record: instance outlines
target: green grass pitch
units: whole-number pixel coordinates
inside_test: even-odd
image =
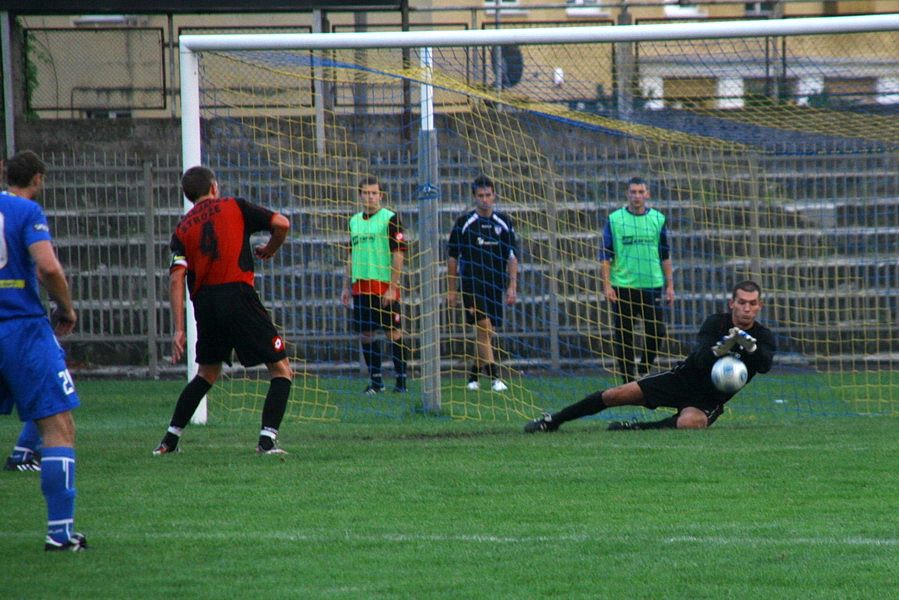
[[[894,598],[899,577],[899,478],[896,417],[745,418],[733,410],[707,431],[606,432],[600,419],[569,423],[558,434],[524,435],[521,422],[480,422],[422,418],[344,423],[284,423],[281,440],[289,456],[254,456],[257,422],[245,419],[187,428],[179,455],[153,457],[150,453],[166,427],[181,381],[80,381],[83,406],[78,411],[77,529],[87,534],[91,551],[62,555],[42,552],[46,515],[37,474],[0,472],[0,599],[243,598],[399,598],[830,599]],[[18,434],[18,419],[0,418],[0,450],[5,456]]]

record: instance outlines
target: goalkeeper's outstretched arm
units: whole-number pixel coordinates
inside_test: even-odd
[[[744,363],[754,371],[758,373],[766,373],[771,370],[776,352],[776,342],[775,337],[772,331],[763,327],[757,332],[757,339],[755,340],[756,350],[743,356]]]

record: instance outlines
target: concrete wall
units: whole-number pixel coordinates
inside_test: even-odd
[[[59,119],[46,120],[38,119],[19,119],[16,124],[16,150],[32,149],[41,154],[54,152],[131,153],[150,156],[162,153],[181,153],[181,134],[180,121],[173,119]]]

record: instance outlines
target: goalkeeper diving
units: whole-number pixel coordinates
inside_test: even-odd
[[[638,380],[591,394],[555,413],[546,413],[526,424],[524,429],[527,433],[555,431],[565,422],[598,413],[610,407],[629,405],[643,406],[652,409],[667,407],[675,409],[677,413],[659,421],[647,422],[616,421],[609,424],[609,430],[632,430],[673,428],[684,429],[703,429],[713,424],[722,413],[724,406],[737,392],[723,392],[714,387],[710,375],[713,366],[719,358],[729,355],[744,361],[748,371],[748,383],[757,373],[767,373],[772,367],[776,347],[774,333],[756,320],[763,305],[760,286],[752,281],[743,281],[734,287],[728,303],[729,311],[707,316],[699,331],[696,344],[690,354],[668,371],[646,376]]]

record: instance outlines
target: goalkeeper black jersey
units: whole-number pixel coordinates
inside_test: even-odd
[[[710,349],[734,327],[731,312],[712,314],[706,318],[699,331],[697,342],[690,354],[672,369],[684,382],[697,392],[697,396],[713,397],[722,403],[730,399],[735,394],[718,391],[711,382],[710,372],[717,358]],[[757,373],[766,373],[771,369],[776,348],[776,340],[772,331],[757,321],[745,332],[756,339],[757,348],[754,353],[748,354],[738,345],[734,346],[733,352],[746,364],[749,382]]]

